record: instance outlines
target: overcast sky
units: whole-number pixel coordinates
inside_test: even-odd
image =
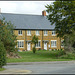
[[[35,14],[33,15],[37,14],[35,15],[41,15],[42,14],[42,10],[46,10],[45,5],[50,4],[54,3],[52,2],[54,1],[0,1],[0,6],[2,14],[3,13],[15,13],[19,14],[17,13],[22,14]]]

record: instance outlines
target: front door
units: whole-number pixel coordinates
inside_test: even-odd
[[[30,42],[28,42],[27,45],[27,49],[29,52],[30,48]]]
[[[47,42],[44,42],[44,49],[47,50]]]

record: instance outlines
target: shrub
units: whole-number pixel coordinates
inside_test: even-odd
[[[36,51],[36,48],[34,46],[33,48],[33,53],[37,52]]]
[[[2,68],[2,66],[6,65],[6,51],[2,42],[0,40],[0,68]]]
[[[58,58],[67,59],[75,59],[75,54],[73,53],[70,53],[63,55]]]
[[[54,51],[54,49],[51,50]]]

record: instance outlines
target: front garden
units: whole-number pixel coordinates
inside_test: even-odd
[[[22,57],[20,58],[7,58],[7,62],[9,63],[14,62],[40,62],[53,61],[68,61],[75,60],[75,54],[71,53],[65,54],[63,50],[61,50],[57,51],[57,50],[50,51],[46,50],[48,51],[44,50],[39,50],[41,51],[36,51],[35,55],[32,51],[18,52],[18,54]]]

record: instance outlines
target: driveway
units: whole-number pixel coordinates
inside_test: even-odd
[[[32,74],[75,74],[75,61],[56,61],[54,62],[31,62],[17,63],[8,63],[7,66],[4,66],[5,68],[10,69],[25,70],[28,70],[33,71],[29,73]]]

